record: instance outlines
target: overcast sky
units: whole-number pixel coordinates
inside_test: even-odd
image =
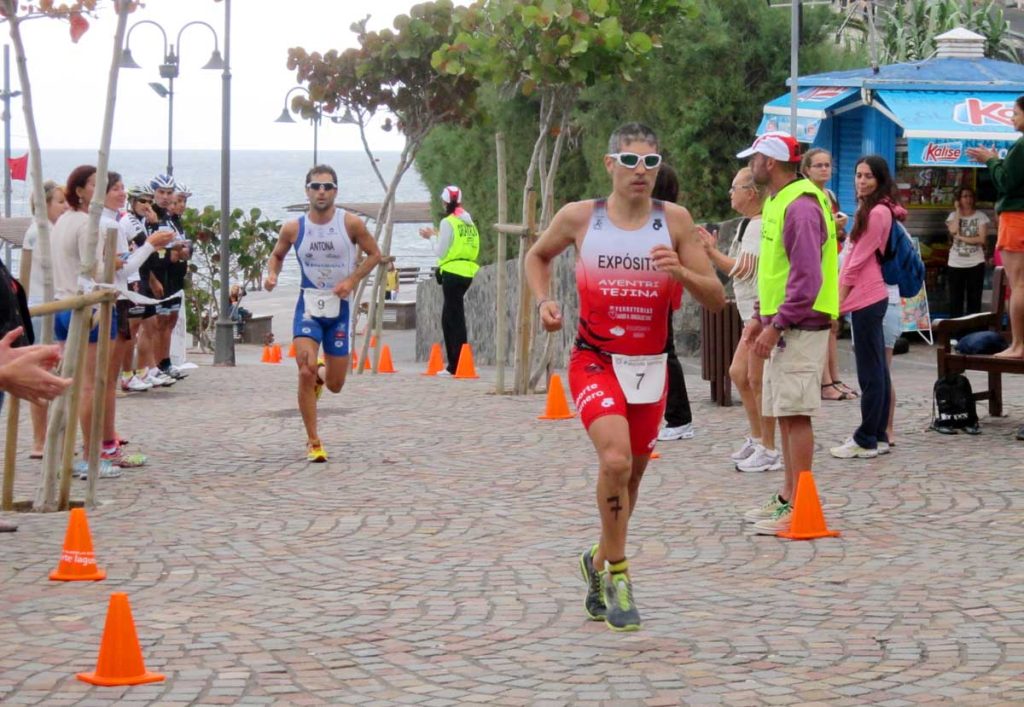
[[[297,46],[321,52],[355,45],[350,25],[369,13],[371,30],[390,26],[395,15],[407,13],[414,1],[406,0],[232,0],[231,37],[232,101],[231,145],[235,149],[311,149],[314,131],[309,123],[277,124],[287,90],[296,85],[295,74],[287,69],[287,49]],[[70,41],[68,22],[38,18],[22,25],[40,141],[43,148],[98,148],[116,20],[109,3],[101,3],[100,18],[90,18],[91,27],[76,45]],[[157,66],[162,63],[163,41],[157,28],[144,24],[131,34],[129,46],[141,69],[120,71],[112,147],[128,149],[167,149],[168,102],[147,85],[160,80]],[[175,81],[174,122],[174,149],[219,149],[221,140],[221,71],[202,70],[213,49],[213,35],[207,28],[194,24],[181,34],[180,75]],[[178,31],[191,20],[203,20],[214,27],[223,53],[224,3],[211,0],[146,0],[145,5],[130,16],[129,27],[143,19],[162,24],[170,43],[177,45]],[[361,150],[357,126],[323,123],[319,130],[320,150]],[[21,98],[12,99],[12,151],[16,155],[28,145]],[[368,132],[376,149],[400,149],[401,137],[373,128]],[[12,90],[20,89],[12,45],[10,70]],[[6,23],[2,32],[9,45]]]

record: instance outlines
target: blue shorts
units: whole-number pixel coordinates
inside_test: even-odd
[[[63,342],[67,340],[69,332],[72,310],[65,310],[54,314],[54,335],[56,340]],[[112,312],[110,332],[109,338],[113,339],[116,337],[118,320],[116,308]],[[98,325],[93,327],[89,333],[89,343],[98,343]]]
[[[304,302],[303,298],[300,294],[295,310],[293,321],[293,338],[303,337],[310,338],[321,344],[325,355],[339,357],[347,356],[349,352],[349,344],[351,336],[350,327],[350,308],[348,300],[340,300],[340,316],[332,318],[305,317]]]

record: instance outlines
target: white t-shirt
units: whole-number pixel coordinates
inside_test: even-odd
[[[42,259],[35,251],[38,244],[38,233],[37,222],[33,220],[27,230],[23,240],[23,251],[33,252],[30,273],[30,281],[27,299],[30,306],[44,302],[43,289]]]
[[[985,262],[984,248],[982,244],[967,244],[955,239],[951,244],[948,259],[948,266],[956,268],[969,268]],[[989,224],[990,220],[984,212],[976,211],[973,215],[960,217],[959,231],[962,236],[969,237],[976,237],[979,233],[981,224]],[[948,216],[946,223],[951,224],[958,217],[955,211]]]
[[[732,257],[737,261],[728,275],[733,278],[733,286],[737,307],[742,319],[746,321],[753,317],[754,303],[757,297],[757,272],[760,247],[762,225],[761,216],[755,216],[748,221],[745,228],[738,234],[739,240],[738,247],[730,248]]]

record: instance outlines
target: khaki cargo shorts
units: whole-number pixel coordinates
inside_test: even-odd
[[[776,346],[764,367],[762,395],[762,415],[773,417],[806,416],[815,414],[821,405],[821,379],[824,368],[830,330],[810,331],[790,329],[783,332],[780,342],[785,342],[783,346]]]

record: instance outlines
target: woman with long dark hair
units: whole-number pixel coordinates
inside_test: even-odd
[[[852,248],[843,263],[839,280],[840,312],[851,316],[858,380],[861,390],[861,424],[843,444],[829,451],[836,458],[872,458],[889,451],[887,432],[892,384],[885,356],[883,322],[889,302],[889,293],[881,273],[880,256],[884,252],[894,217],[902,220],[907,213],[899,204],[896,188],[886,161],[876,154],[860,158],[855,167],[855,189],[858,205],[850,238]]]

